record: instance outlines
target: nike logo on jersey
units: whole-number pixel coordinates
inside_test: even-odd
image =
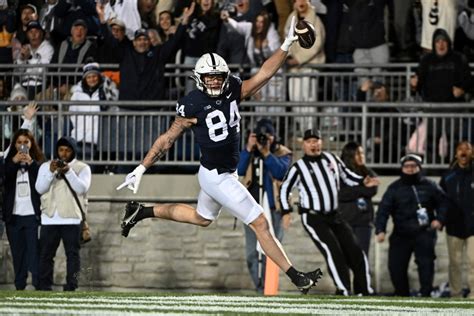
[[[225,97],[227,98],[228,99],[231,97],[232,93],[231,93]]]

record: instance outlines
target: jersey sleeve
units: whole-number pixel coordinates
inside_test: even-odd
[[[182,117],[188,118],[192,118],[196,116],[196,108],[191,101],[192,100],[188,97],[184,97],[180,99],[179,99],[176,105],[176,115]]]
[[[240,96],[241,96],[242,80],[238,77],[234,75],[230,75],[229,78],[229,89],[236,97],[238,105],[241,101]]]

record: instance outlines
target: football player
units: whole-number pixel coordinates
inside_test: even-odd
[[[259,71],[250,79],[243,81],[231,75],[225,59],[214,53],[206,53],[196,62],[193,78],[196,82],[197,89],[180,99],[176,106],[177,116],[169,129],[157,138],[141,164],[132,172],[127,175],[124,183],[119,186],[117,190],[127,187],[135,193],[138,190],[143,173],[163,156],[186,129],[192,128],[201,150],[201,165],[197,176],[201,187],[196,208],[186,204],[175,203],[169,204],[156,204],[152,207],[145,207],[141,204],[134,202],[127,203],[122,224],[122,235],[126,237],[138,221],[148,218],[154,217],[207,227],[216,219],[222,207],[226,208],[231,214],[251,227],[255,232],[258,240],[265,253],[287,274],[300,291],[306,294],[310,288],[316,284],[322,273],[320,269],[306,273],[297,271],[291,264],[278,240],[272,236],[262,208],[238,180],[236,172],[239,156],[240,132],[240,116],[238,106],[241,101],[257,92],[277,71],[285,61],[290,46],[297,38],[294,34],[295,19],[293,19],[289,33],[281,47],[264,63]]]

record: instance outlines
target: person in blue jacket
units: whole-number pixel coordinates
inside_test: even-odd
[[[250,193],[263,208],[270,211],[273,230],[277,239],[281,241],[283,237],[283,230],[288,227],[290,220],[290,214],[282,215],[279,205],[279,185],[285,174],[290,166],[292,159],[292,153],[288,148],[283,145],[278,143],[275,136],[275,130],[272,123],[269,119],[261,119],[256,125],[254,131],[249,134],[246,146],[240,153],[240,159],[237,169],[238,175],[243,177],[242,183],[246,186]],[[263,291],[265,268],[266,263],[264,254],[261,257],[260,263],[256,236],[250,227],[244,226],[245,230],[246,246],[246,259],[248,268],[252,279],[258,292]],[[260,160],[262,163],[262,185],[260,185],[259,177],[260,171]],[[261,268],[259,274],[259,263]]]
[[[396,296],[410,296],[410,289],[408,279],[408,269],[411,256],[413,252],[418,269],[421,296],[430,297],[434,275],[435,247],[437,236],[436,229],[440,230],[445,223],[446,209],[446,197],[442,189],[434,182],[423,176],[421,171],[422,165],[422,160],[420,156],[413,154],[409,154],[401,158],[401,177],[389,185],[383,196],[376,215],[375,225],[377,241],[382,243],[385,239],[386,228],[389,217],[392,216],[393,224],[393,231],[389,239],[388,267]]]
[[[446,223],[447,245],[449,257],[449,284],[451,292],[451,297],[462,297],[463,293],[462,282],[463,258],[465,252],[467,261],[467,279],[470,290],[468,298],[474,298],[474,193],[474,180],[472,160],[473,156],[472,146],[468,141],[464,141],[457,144],[455,160],[448,171],[442,178],[440,182],[442,189],[446,192],[448,204],[446,219]]]

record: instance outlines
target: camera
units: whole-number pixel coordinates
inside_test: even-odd
[[[64,168],[66,164],[64,160],[58,159],[56,162],[58,168]]]
[[[29,153],[29,149],[27,145],[23,144],[21,146],[20,144],[19,151],[21,153],[27,154]]]
[[[257,137],[257,142],[263,146],[265,146],[267,144],[268,138],[267,134],[263,132],[259,132],[258,134],[257,132],[256,139]]]

